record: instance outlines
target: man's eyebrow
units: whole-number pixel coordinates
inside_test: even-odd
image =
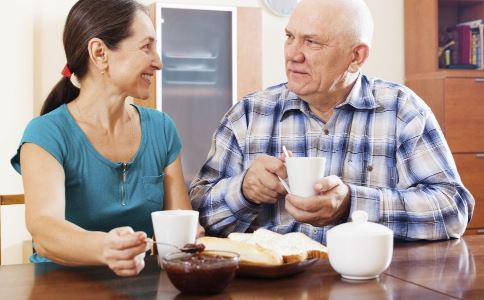
[[[302,37],[306,39],[310,38],[308,39],[315,39],[320,40],[324,39],[320,36],[316,34],[307,34],[303,35],[304,36]],[[286,27],[285,32],[286,34],[290,34],[293,35],[292,31],[291,33]]]
[[[315,34],[307,34],[302,36],[306,39],[313,39],[320,40],[323,38]]]

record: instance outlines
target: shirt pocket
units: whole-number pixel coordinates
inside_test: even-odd
[[[159,204],[161,209],[163,201],[164,195],[164,174],[156,176],[142,176],[143,189],[143,193],[146,200]]]
[[[379,162],[374,162],[372,167],[373,169],[369,177],[369,186],[373,187],[392,188],[396,188],[398,181],[398,175],[396,165],[396,161],[388,159],[387,161]]]

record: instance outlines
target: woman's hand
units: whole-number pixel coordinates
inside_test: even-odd
[[[133,276],[138,274],[145,266],[144,258],[149,246],[146,241],[147,237],[145,232],[134,232],[131,227],[119,227],[111,230],[107,235],[104,241],[103,250],[103,257],[104,261],[114,273],[120,276]]]

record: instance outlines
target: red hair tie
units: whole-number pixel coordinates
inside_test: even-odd
[[[64,76],[62,77],[70,78],[72,74],[72,72],[69,67],[68,64],[66,64],[63,69],[61,73]]]

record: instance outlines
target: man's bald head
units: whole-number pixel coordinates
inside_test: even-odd
[[[352,45],[363,43],[370,47],[372,42],[373,32],[373,18],[366,4],[363,0],[302,0],[294,10],[293,15],[302,14],[306,17],[314,19],[315,24],[323,24],[329,28],[324,28],[335,35],[342,37]]]
[[[287,38],[284,45],[286,72],[288,80],[288,88],[302,99],[311,105],[333,106],[344,99],[358,77],[359,73],[369,54],[373,30],[373,23],[371,15],[363,0],[302,0],[295,9],[289,20],[286,29]]]

